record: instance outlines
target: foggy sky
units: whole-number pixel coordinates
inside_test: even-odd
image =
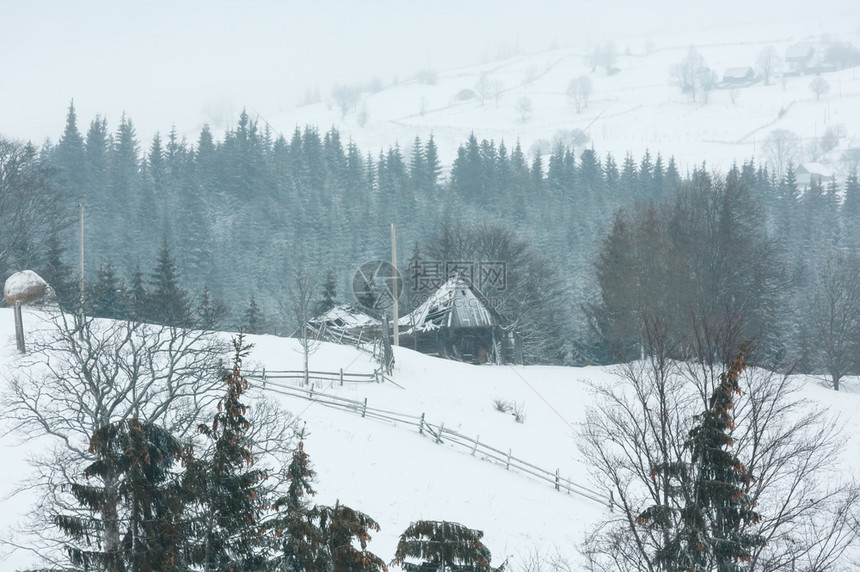
[[[404,0],[299,2],[279,0],[237,2],[213,0],[128,2],[122,1],[0,0],[0,135],[41,143],[48,137],[55,142],[61,134],[69,101],[74,100],[82,133],[97,113],[107,118],[112,131],[124,112],[134,121],[140,140],[146,142],[156,130],[166,133],[174,123],[180,133],[197,133],[203,122],[216,123],[219,117],[234,116],[246,105],[266,116],[297,105],[307,89],[317,87],[325,98],[334,82],[352,83],[378,77],[385,85],[397,77],[404,80],[423,68],[443,71],[490,60],[515,50],[536,51],[555,45],[585,45],[635,36],[645,37],[679,29],[727,25],[740,19],[767,24],[773,18],[804,18],[811,22],[824,15],[860,20],[860,10],[849,0],[825,0],[812,6],[797,0],[756,2],[641,1],[605,2],[442,0],[418,3]]]

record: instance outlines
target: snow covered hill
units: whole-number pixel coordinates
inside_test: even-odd
[[[399,534],[415,519],[445,519],[483,530],[495,564],[509,556],[521,560],[534,551],[560,552],[573,558],[586,530],[603,516],[607,508],[597,502],[556,490],[548,484],[446,443],[439,444],[410,426],[361,417],[354,413],[332,409],[310,401],[268,392],[308,425],[305,448],[317,473],[316,502],[329,505],[338,500],[373,516],[382,526],[369,547],[387,561],[392,558]],[[394,383],[316,384],[314,391],[367,402],[368,406],[414,415],[424,414],[427,422],[451,428],[548,470],[558,469],[561,476],[596,487],[576,447],[575,430],[591,400],[586,381],[612,380],[613,372],[600,368],[474,366],[430,357],[397,347]],[[29,512],[43,509],[32,505],[34,496],[25,489],[30,471],[25,459],[50,445],[45,439],[30,443],[17,433],[3,433],[0,442],[5,474],[0,483],[0,539],[22,543],[18,548],[4,543],[0,548],[0,569],[13,570],[34,563],[24,537],[12,533],[16,523],[24,522]],[[848,425],[844,434],[847,441],[846,472],[860,468],[860,406],[856,380],[848,383],[848,393],[837,394],[808,379],[804,396],[843,413]],[[300,370],[303,357],[295,340],[266,336],[249,336],[255,346],[246,367],[270,370]],[[370,373],[377,367],[369,356],[350,347],[323,343],[311,357],[311,369]],[[12,310],[0,309],[0,364],[7,375],[17,366]],[[519,404],[525,415],[522,424],[494,406],[496,399]],[[39,319],[39,313],[24,311],[25,328]],[[259,382],[251,391],[264,391]]]
[[[813,74],[778,78],[766,85],[760,79],[748,86],[717,86],[703,103],[701,96],[694,102],[673,83],[670,68],[684,59],[692,45],[720,83],[727,68],[754,67],[761,51],[769,45],[782,60],[790,46],[808,41],[821,56],[829,42],[859,42],[855,21],[828,22],[785,17],[764,26],[739,23],[732,28],[700,29],[658,37],[614,38],[617,72],[609,75],[599,68],[594,72],[585,60],[594,46],[567,47],[495,61],[462,69],[425,71],[398,83],[364,86],[353,105],[339,106],[336,97],[326,94],[320,102],[286,110],[261,119],[288,137],[297,126],[339,127],[344,138],[356,141],[362,150],[373,155],[397,143],[407,153],[416,135],[424,141],[433,134],[444,165],[449,166],[471,131],[480,139],[504,140],[509,150],[519,141],[526,152],[547,151],[555,139],[571,142],[571,134],[581,130],[588,136],[575,141],[578,149],[593,146],[602,155],[611,151],[619,164],[628,151],[638,161],[647,149],[652,155],[675,156],[682,174],[703,162],[724,171],[734,162],[754,158],[759,162],[771,160],[762,143],[774,129],[793,131],[801,140],[793,163],[819,160],[836,166],[843,150],[860,146],[860,79],[857,68],[821,73],[831,89],[819,98],[809,89]],[[583,75],[591,80],[592,90],[587,106],[578,113],[567,92],[570,81]],[[844,133],[836,148],[819,156],[813,141],[839,125]],[[475,97],[465,97],[470,89]]]

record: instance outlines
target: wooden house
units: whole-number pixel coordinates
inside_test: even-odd
[[[725,70],[722,81],[723,86],[728,87],[734,87],[751,85],[755,81],[756,77],[754,70],[748,66],[743,66],[739,67],[732,67]]]
[[[787,73],[791,75],[800,75],[804,74],[811,63],[815,52],[812,44],[806,42],[802,42],[788,46],[785,56],[785,63],[788,69]]]
[[[444,284],[413,312],[399,319],[400,329],[400,345],[428,354],[477,364],[488,363],[503,363],[515,361],[518,343],[515,333],[502,315],[493,308],[486,298],[470,281],[458,276],[450,279]]]

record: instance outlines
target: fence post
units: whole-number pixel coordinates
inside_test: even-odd
[[[16,300],[14,306],[14,316],[16,336],[17,346],[18,353],[26,353],[22,317],[22,313],[20,300]]]
[[[480,435],[478,435],[475,440],[473,449],[472,454],[473,457],[476,453],[477,448],[479,443]]]
[[[367,397],[364,398],[364,403],[362,413],[362,417],[364,418],[366,414],[367,404]]]
[[[559,478],[559,469],[557,469],[555,473],[555,490],[560,491]]]
[[[509,447],[508,456],[507,454],[506,470],[509,470],[511,457],[511,450]]]
[[[343,368],[340,368],[339,373],[340,382],[340,386],[343,386],[344,382]]]
[[[441,435],[444,428],[444,422],[440,425],[436,438],[436,443],[442,443],[441,439]]]
[[[424,423],[425,415],[426,414],[422,413],[420,418],[419,425],[419,432],[422,436],[423,434],[423,427]]]
[[[265,366],[262,370],[262,384],[264,391],[266,387],[266,379],[267,381],[266,375],[266,371]]]

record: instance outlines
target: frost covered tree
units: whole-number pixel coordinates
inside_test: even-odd
[[[42,438],[53,444],[50,453],[31,461],[34,471],[31,482],[40,502],[55,514],[72,514],[79,505],[67,486],[96,461],[96,452],[90,448],[93,435],[105,428],[133,420],[158,426],[180,439],[187,438],[209,409],[217,401],[218,363],[225,349],[221,341],[208,331],[182,329],[135,322],[105,320],[58,313],[30,325],[29,353],[20,358],[4,392],[6,418],[27,439]],[[39,551],[48,557],[63,542],[44,521],[45,514],[37,512],[27,529]],[[109,496],[99,509],[104,519],[120,510],[118,497]]]
[[[171,253],[168,241],[164,240],[158,254],[155,266],[150,276],[147,300],[147,318],[157,323],[185,326],[190,324],[191,310],[187,291],[179,285],[180,276],[176,261]]]
[[[118,572],[129,570],[150,571],[176,571],[184,569],[182,552],[186,531],[183,516],[186,495],[174,466],[189,453],[187,447],[160,426],[132,418],[106,425],[94,433],[89,445],[95,459],[84,471],[83,475],[69,485],[70,492],[84,511],[51,512],[53,521],[68,538],[66,549],[72,564],[79,569]]]
[[[5,277],[15,271],[36,267],[44,254],[50,237],[68,224],[69,219],[62,202],[63,192],[52,180],[49,166],[41,160],[35,147],[0,137],[0,218],[3,222],[0,232],[0,273]]]
[[[816,274],[809,309],[810,329],[814,339],[811,349],[812,361],[819,370],[827,373],[833,390],[840,391],[842,377],[857,371],[860,346],[860,264],[855,257],[849,256],[834,252],[827,256]]]
[[[846,480],[832,477],[843,450],[839,424],[799,396],[797,382],[789,375],[722,363],[722,372],[699,359],[683,362],[670,358],[678,350],[668,322],[658,315],[641,323],[651,348],[642,359],[618,366],[619,379],[593,385],[595,399],[581,430],[581,448],[598,481],[612,490],[614,513],[595,527],[583,546],[586,558],[598,569],[626,571],[735,570],[830,569],[857,539],[858,486]],[[743,394],[733,388],[735,374]]]
[[[330,269],[326,274],[326,276],[320,296],[320,300],[315,304],[314,313],[317,316],[321,315],[335,307],[338,304],[337,299],[337,287],[334,274]]]
[[[654,553],[654,562],[661,570],[728,571],[739,570],[738,563],[751,561],[753,550],[764,545],[764,538],[750,531],[763,517],[753,509],[754,504],[748,492],[755,478],[732,451],[734,422],[734,395],[740,394],[739,377],[744,368],[743,357],[739,356],[720,377],[704,413],[697,415],[683,445],[684,461],[673,460],[659,463],[651,467],[652,479],[672,483],[665,493],[674,496],[670,501],[649,506],[635,518],[638,525],[653,529],[666,540]]]
[[[242,318],[243,330],[244,331],[250,334],[260,334],[265,333],[267,326],[265,318],[262,312],[257,304],[253,295],[252,295]]]
[[[782,64],[781,59],[773,46],[767,46],[759,52],[756,61],[756,69],[759,75],[764,81],[765,85],[769,85],[771,81],[777,74]]]
[[[482,543],[483,531],[475,530],[454,522],[420,520],[410,524],[400,537],[392,564],[400,567],[407,572],[428,572],[432,571],[473,572],[481,571],[490,572],[494,570],[491,566],[491,551]]]
[[[318,520],[332,567],[336,572],[387,572],[387,567],[381,558],[368,550],[367,546],[371,539],[370,531],[379,531],[379,524],[367,514],[336,502],[335,507],[317,507],[314,511],[314,515]]]
[[[286,469],[287,493],[275,500],[272,506],[277,513],[266,525],[274,531],[274,563],[279,571],[300,572],[330,569],[330,557],[326,549],[323,532],[316,520],[310,499],[315,493],[312,484],[315,474],[310,465],[308,456],[304,449],[303,437],[299,442]]]
[[[199,424],[198,431],[210,441],[211,447],[191,463],[187,470],[184,486],[195,497],[195,506],[191,508],[192,520],[191,560],[205,571],[260,570],[267,558],[260,546],[264,531],[260,518],[266,505],[266,491],[263,485],[268,475],[264,469],[255,468],[254,441],[251,436],[252,419],[243,396],[249,385],[242,373],[242,362],[250,350],[241,332],[233,340],[234,354],[232,366],[223,376],[224,394],[218,402],[217,411],[211,424]]]

